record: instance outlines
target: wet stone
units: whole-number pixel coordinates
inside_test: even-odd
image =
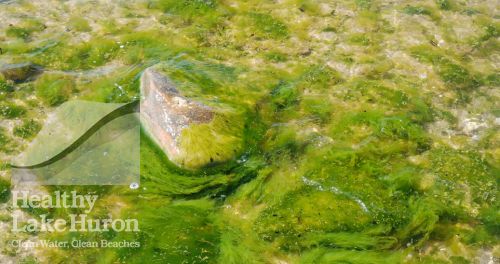
[[[32,79],[42,72],[42,67],[38,65],[34,64],[30,62],[24,62],[26,63],[8,64],[0,66],[0,72],[5,79],[13,81],[17,83],[27,81]]]

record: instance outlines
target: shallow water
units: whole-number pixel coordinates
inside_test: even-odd
[[[499,23],[497,1],[461,1],[457,0],[395,1],[374,0],[338,1],[285,0],[281,1],[183,1],[164,0],[112,1],[43,1],[0,1],[0,65],[30,61],[44,67],[44,72],[32,80],[16,84],[0,79],[0,230],[0,262],[11,263],[495,263],[500,259],[498,202],[499,148]],[[226,164],[192,172],[176,167],[145,134],[141,134],[141,183],[139,188],[100,186],[57,186],[41,188],[40,192],[76,190],[101,196],[91,216],[101,218],[107,215],[138,218],[141,232],[77,232],[16,234],[9,231],[12,211],[9,191],[20,187],[8,184],[12,173],[7,165],[12,158],[22,152],[43,126],[49,113],[66,101],[77,99],[113,103],[129,102],[139,98],[139,77],[144,69],[159,62],[165,63],[169,75],[185,96],[211,104],[224,103],[240,111],[244,146],[235,158]],[[25,239],[140,241],[140,248],[85,248],[14,250],[5,242],[18,236]],[[68,216],[74,209],[38,210],[31,208],[18,213],[28,215]]]

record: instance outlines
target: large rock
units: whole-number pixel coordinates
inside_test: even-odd
[[[28,62],[24,63],[2,65],[0,68],[0,73],[5,79],[10,80],[16,82],[23,82],[28,80],[39,74],[42,70],[41,66]]]
[[[144,70],[141,79],[141,122],[150,136],[166,154],[171,161],[177,165],[186,169],[194,170],[231,160],[242,150],[243,123],[242,112],[223,104],[210,105],[186,97],[181,94],[174,83],[162,69],[162,65],[157,65]]]

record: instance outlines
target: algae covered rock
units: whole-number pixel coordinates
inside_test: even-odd
[[[182,95],[173,79],[169,77],[166,69],[167,65],[159,64],[146,69],[143,73],[141,79],[141,121],[150,137],[155,141],[173,163],[185,169],[194,170],[232,160],[235,156],[241,152],[243,141],[243,120],[242,111],[223,103],[208,100],[188,98]]]
[[[29,62],[24,63],[12,64],[7,64],[0,66],[0,72],[6,80],[10,80],[16,82],[23,82],[35,76],[41,72],[42,68],[39,66]]]

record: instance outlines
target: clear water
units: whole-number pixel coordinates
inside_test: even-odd
[[[500,256],[498,244],[499,104],[498,1],[388,1],[380,0],[330,1],[287,0],[279,1],[189,1],[185,0],[117,1],[0,1],[0,64],[32,62],[42,66],[45,71],[34,80],[18,83],[0,81],[0,201],[1,241],[0,262],[5,263],[496,263]],[[118,103],[128,102],[139,97],[140,71],[159,62],[168,63],[170,76],[188,97],[209,102],[222,102],[244,110],[241,122],[245,123],[244,148],[230,164],[194,172],[179,169],[143,134],[141,140],[141,183],[138,188],[95,186],[46,187],[41,192],[72,190],[101,195],[91,216],[133,217],[140,221],[141,232],[22,234],[24,239],[141,241],[140,248],[85,248],[14,250],[3,242],[20,235],[8,231],[11,220],[9,160],[22,151],[42,127],[48,114],[65,101],[76,99]],[[47,213],[52,216],[67,216],[71,209],[46,211],[24,210],[25,215]]]

